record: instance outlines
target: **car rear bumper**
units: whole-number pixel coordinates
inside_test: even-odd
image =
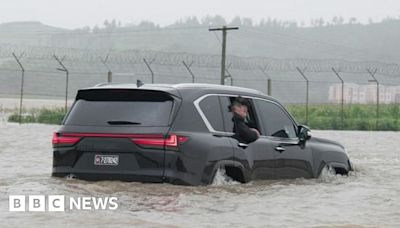
[[[52,172],[52,177],[65,177],[70,176],[74,178],[91,181],[110,180],[115,180],[136,182],[147,183],[167,183],[181,185],[204,185],[208,183],[202,182],[198,177],[191,174],[173,171],[174,170],[167,170],[165,176],[159,176],[159,170],[149,170],[137,172],[125,171],[109,171],[105,172],[90,170],[85,170],[73,168],[65,166],[60,166],[58,167],[53,167]]]
[[[52,176],[57,177],[62,177],[71,176],[78,179],[88,180],[92,181],[105,180],[110,180],[133,181],[138,182],[159,183],[164,182],[162,176],[159,175],[160,171],[158,170],[147,170],[146,172],[140,171],[142,172],[118,171],[111,171],[109,170],[106,172],[95,170],[78,169],[64,166],[60,166],[58,167],[53,167],[52,172]]]

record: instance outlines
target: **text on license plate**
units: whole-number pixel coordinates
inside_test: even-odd
[[[117,166],[119,163],[119,156],[117,155],[95,155],[94,160],[94,164],[97,165],[110,165]]]

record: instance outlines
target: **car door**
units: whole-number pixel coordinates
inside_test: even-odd
[[[272,146],[272,141],[265,137],[261,137],[255,141],[249,144],[240,144],[236,139],[232,138],[229,139],[232,145],[234,152],[234,160],[239,162],[244,165],[248,173],[248,175],[252,180],[261,179],[271,179],[275,178],[274,169],[275,168],[274,153]],[[233,115],[228,108],[231,103],[235,98],[234,96],[224,96],[220,95],[220,100],[223,112],[224,125],[225,131],[233,134],[233,123],[232,119]],[[253,122],[254,127],[260,129],[258,121],[255,114],[253,101],[251,98],[247,98],[252,107],[249,107],[250,121],[254,121]]]
[[[231,159],[233,155],[233,152],[231,144],[229,141],[229,137],[225,137],[224,127],[224,123],[219,98],[217,95],[210,95],[203,98],[198,104],[199,110],[204,116],[205,121],[207,126],[211,133],[204,136],[199,135],[198,137],[207,137],[203,140],[209,144],[214,144],[214,151],[208,155],[209,162],[211,162]]]
[[[297,135],[297,126],[293,120],[284,108],[276,102],[262,99],[255,99],[255,105],[262,127],[262,135],[270,141],[273,147],[275,163],[275,177],[279,179],[290,178],[297,178],[301,177],[308,178],[313,177],[313,159],[311,149],[306,145],[300,145]]]

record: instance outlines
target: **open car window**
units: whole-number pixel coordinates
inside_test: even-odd
[[[236,98],[235,96],[219,96],[221,104],[224,123],[224,126],[225,132],[233,132],[233,127],[234,127],[232,119],[233,115],[233,114],[229,109],[229,107],[233,102]],[[246,98],[246,99],[250,105],[250,107],[248,107],[248,110],[249,114],[245,121],[250,128],[255,128],[259,130],[260,129],[258,124],[256,120],[257,120],[253,102],[252,99]]]

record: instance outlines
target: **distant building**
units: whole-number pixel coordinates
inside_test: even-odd
[[[377,85],[373,84],[361,85],[353,83],[345,83],[343,90],[343,99],[345,104],[372,104],[376,103],[377,95]],[[400,103],[400,86],[387,86],[379,85],[379,99],[380,103],[385,104]],[[342,95],[341,97],[342,89],[342,84],[336,84],[329,87],[329,103],[341,103]]]

